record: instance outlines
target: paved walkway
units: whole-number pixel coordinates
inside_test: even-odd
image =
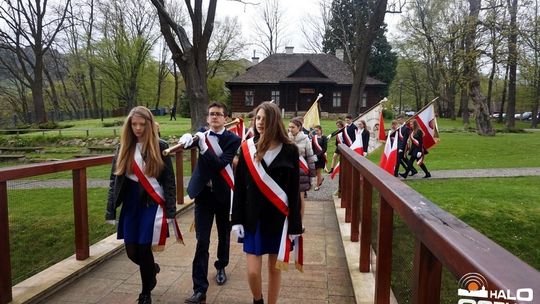
[[[480,169],[443,170],[439,170],[431,171],[432,179],[461,178],[503,177],[526,176],[540,176],[540,167],[529,167],[527,168],[502,168]],[[72,179],[38,180],[22,180],[8,181],[8,189],[28,189],[51,188],[72,188]],[[109,187],[109,181],[101,179],[88,179],[87,183],[89,188]],[[317,195],[317,192],[311,191],[318,199],[327,200],[331,200],[331,194],[321,190],[321,194]],[[418,174],[407,179],[415,179],[422,178],[423,173],[420,169]],[[325,183],[333,183],[332,182],[328,175],[325,175]],[[186,187],[190,177],[184,177],[184,184]]]
[[[305,238],[305,264],[304,273],[297,272],[292,264],[289,271],[282,274],[282,287],[279,303],[339,303],[343,304],[356,303],[340,233],[333,199],[324,201],[308,201],[305,218],[306,233]],[[123,249],[121,252],[78,279],[47,299],[44,303],[136,303],[140,289],[138,269],[127,257]],[[156,259],[161,267],[161,272],[158,276],[158,284],[153,293],[153,303],[183,303],[184,298],[192,295],[191,265],[196,243],[193,232],[188,232],[193,216],[193,209],[178,217],[185,239],[185,246],[169,241],[165,251],[156,254]],[[241,244],[232,242],[230,264],[226,269],[230,280],[223,286],[217,286],[214,280],[215,270],[211,266],[209,272],[209,286],[207,303],[252,303],[252,298],[247,282],[245,255],[242,251]],[[216,253],[217,233],[214,228],[210,253],[210,266]],[[264,274],[262,282],[267,282],[267,278]],[[266,284],[263,285],[264,294],[266,294]],[[332,191],[329,183],[327,192]]]

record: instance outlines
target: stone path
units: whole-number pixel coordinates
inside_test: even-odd
[[[430,171],[433,179],[461,178],[503,177],[528,176],[540,176],[540,167],[530,167],[526,168],[502,168],[480,169],[441,170]],[[22,180],[8,181],[8,189],[29,189],[52,188],[72,188],[72,179],[38,180]],[[101,179],[87,179],[88,188],[109,187],[109,181]],[[327,193],[322,187],[320,194],[310,190],[318,199],[327,200],[331,200],[331,192]],[[420,173],[407,179],[421,179],[424,173],[419,170]],[[335,182],[330,179],[329,175],[325,174],[325,183],[335,184]],[[184,177],[184,184],[187,188],[187,183],[190,177]]]
[[[296,303],[309,304],[338,303],[342,304],[355,303],[354,293],[345,256],[333,199],[324,201],[308,201],[305,218],[306,233],[305,238],[305,260],[304,273],[297,272],[291,264],[290,270],[282,273],[282,286],[279,303]],[[136,303],[140,288],[138,268],[130,261],[123,250],[119,254],[108,260],[51,296],[44,303],[58,304],[67,303],[75,304],[80,303]],[[161,272],[158,276],[158,284],[153,293],[153,303],[183,303],[184,299],[192,294],[191,265],[196,243],[194,233],[188,231],[193,217],[193,209],[178,217],[185,240],[185,246],[169,242],[164,252],[156,254],[156,259],[161,267]],[[219,286],[214,282],[215,271],[212,266],[209,270],[209,286],[207,303],[224,303],[233,304],[252,303],[252,298],[247,282],[245,255],[242,251],[241,244],[232,242],[230,264],[226,270],[230,280],[223,286]],[[216,254],[217,232],[214,228],[210,253],[210,266]],[[265,295],[267,278],[263,266],[263,288]]]

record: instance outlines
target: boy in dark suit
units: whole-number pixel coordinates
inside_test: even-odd
[[[198,144],[199,150],[199,156],[197,164],[189,182],[187,190],[190,197],[195,199],[195,221],[197,245],[192,267],[192,274],[194,294],[189,298],[184,303],[198,303],[205,302],[207,289],[209,284],[207,279],[208,271],[210,236],[213,220],[215,215],[218,234],[218,242],[217,259],[214,264],[217,270],[216,281],[218,285],[223,285],[227,280],[225,269],[229,262],[230,228],[229,218],[231,202],[231,181],[233,181],[231,163],[240,145],[241,138],[224,128],[227,116],[226,107],[222,104],[215,102],[209,105],[207,119],[209,130],[205,132],[197,132],[194,137],[190,134],[184,134],[178,142],[188,149]],[[197,141],[192,140],[196,137]]]
[[[398,114],[397,119],[398,125],[400,126],[396,131],[396,138],[398,138],[398,150],[396,166],[394,172],[394,176],[397,177],[399,172],[399,166],[402,165],[407,171],[407,160],[406,156],[407,150],[407,145],[408,141],[411,131],[408,125],[404,123],[404,114]],[[413,168],[411,172],[411,176],[417,174],[417,170]]]

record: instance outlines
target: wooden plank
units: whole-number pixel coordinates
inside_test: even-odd
[[[360,220],[360,206],[361,188],[357,185],[362,185],[362,181],[363,179],[357,169],[351,167],[352,173],[351,182],[352,180],[351,187],[351,205],[350,203],[351,209],[351,242],[358,242],[359,238]]]
[[[413,294],[412,303],[423,304],[440,303],[441,276],[442,270],[442,265],[426,246],[416,239],[415,244],[415,252],[413,269],[414,273],[413,290]]]
[[[7,202],[8,198],[7,193],[7,182],[0,182],[0,275],[0,304],[8,303],[12,301],[11,274],[10,246],[9,235],[9,227],[8,206]]]
[[[372,222],[372,186],[366,178],[362,178],[361,185],[361,208],[360,249],[360,264],[359,262],[361,272],[369,272],[371,264],[371,244]]]
[[[393,226],[393,210],[383,197],[381,197],[379,209],[378,237],[377,248],[376,270],[375,277],[375,303],[380,304],[386,304],[390,303],[391,272],[392,266],[392,248]]]
[[[176,192],[177,204],[184,204],[184,198],[183,169],[183,149],[179,149],[176,153],[175,157],[176,167]]]
[[[76,249],[75,252],[77,260],[83,260],[89,257],[89,241],[88,218],[87,195],[86,173],[86,169],[86,168],[73,170],[73,181],[74,213],[75,235],[75,245]]]

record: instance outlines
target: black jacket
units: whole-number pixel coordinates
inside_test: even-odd
[[[248,168],[242,152],[241,152],[236,170],[234,194],[231,225],[242,224],[245,230],[255,234],[257,222],[260,221],[261,233],[272,235],[280,234],[282,230],[285,217],[260,191],[248,170]],[[302,234],[302,224],[300,216],[299,177],[299,156],[297,147],[293,144],[283,144],[283,147],[276,157],[268,167],[262,162],[266,172],[285,192],[288,198],[289,218],[288,234]]]
[[[175,177],[171,159],[170,156],[162,156],[165,165],[163,170],[157,179],[159,183],[163,188],[164,192],[166,209],[165,212],[167,218],[174,218],[176,211],[176,192]],[[110,180],[110,185],[108,195],[108,200],[105,218],[107,220],[116,220],[116,208],[122,204],[125,190],[126,190],[124,185],[125,175],[118,176],[114,174],[119,149],[117,149],[113,159]],[[148,203],[156,203],[144,189],[141,194],[142,201]],[[162,151],[168,148],[168,144],[161,139],[159,143],[160,151]]]

